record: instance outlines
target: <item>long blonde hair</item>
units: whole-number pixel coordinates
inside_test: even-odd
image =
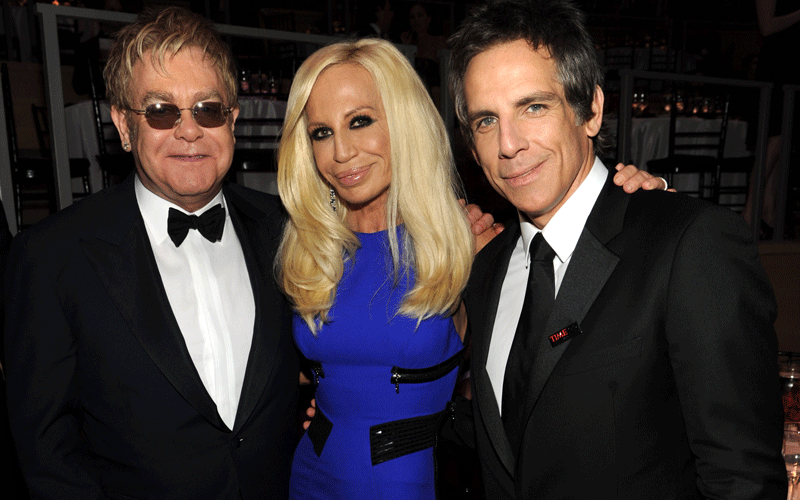
[[[395,282],[400,274],[414,270],[414,287],[407,292],[398,313],[418,319],[455,312],[469,275],[473,253],[474,241],[463,210],[457,200],[461,187],[457,177],[445,127],[423,84],[405,57],[390,43],[377,39],[362,39],[337,43],[323,48],[311,55],[299,68],[292,85],[278,153],[278,189],[289,216],[276,262],[279,282],[301,316],[315,333],[326,320],[345,266],[343,259],[353,255],[358,246],[358,237],[346,226],[347,208],[340,203],[335,213],[330,206],[328,186],[317,171],[307,127],[305,107],[312,89],[322,71],[335,64],[359,64],[371,74],[384,106],[390,136],[392,181],[388,193],[386,217]],[[402,256],[394,229],[400,220],[405,226]]]

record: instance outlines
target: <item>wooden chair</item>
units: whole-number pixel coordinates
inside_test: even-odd
[[[31,106],[34,124],[36,130],[40,151],[51,151],[50,140],[49,120],[47,114],[47,107],[33,104]],[[90,161],[85,158],[70,158],[69,161],[70,174],[71,178],[80,178],[82,187],[81,191],[73,191],[73,198],[83,197],[91,193],[89,177]],[[51,156],[50,154],[45,156]]]
[[[695,174],[699,178],[696,190],[681,190],[683,192],[718,203],[719,199],[719,188],[728,122],[729,96],[725,98],[722,110],[716,117],[713,128],[700,131],[678,131],[678,118],[681,113],[676,103],[680,90],[674,90],[670,111],[668,153],[668,157],[647,161],[647,170],[655,175],[663,175],[671,186],[675,175],[686,174]]]
[[[235,128],[236,146],[234,153],[231,172],[234,176],[238,172],[277,172],[277,148],[280,135],[279,131],[284,118],[261,118],[255,117],[245,118],[240,116],[237,120]],[[264,133],[265,127],[271,132]]]
[[[751,155],[747,156],[734,158],[723,158],[720,168],[720,177],[717,182],[718,188],[718,198],[717,203],[738,212],[743,210],[748,192],[750,172],[752,171],[755,161],[755,156]],[[741,177],[745,177],[745,182],[727,183],[723,181],[726,174],[730,175],[737,174]]]
[[[0,66],[0,78],[2,87],[5,111],[5,119],[8,138],[9,158],[13,189],[14,204],[18,231],[29,225],[23,225],[22,211],[23,203],[30,205],[43,204],[51,214],[57,210],[56,203],[53,157],[38,155],[34,157],[21,157],[19,153],[16,129],[8,66],[3,62]],[[84,179],[84,192],[78,195],[85,195],[89,193],[88,186],[88,175],[89,161],[84,159],[70,160],[70,176]]]
[[[91,60],[88,65],[91,98],[94,117],[94,123],[98,144],[98,151],[97,160],[102,173],[103,187],[107,187],[122,182],[135,168],[135,162],[132,154],[124,151],[113,121],[103,119],[102,106],[105,102],[105,90],[98,87],[98,80],[95,76],[95,72],[99,70]]]

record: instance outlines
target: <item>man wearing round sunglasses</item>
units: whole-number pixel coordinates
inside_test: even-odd
[[[231,54],[209,21],[181,9],[149,13],[121,31],[104,73],[113,117],[125,149],[133,154],[137,173],[126,181],[77,203],[20,234],[10,253],[6,364],[10,418],[22,468],[34,498],[155,498],[242,499],[287,497],[289,468],[297,433],[295,425],[298,363],[290,332],[291,312],[273,280],[272,264],[284,217],[278,198],[234,185],[222,185],[234,151],[233,126],[239,113]]]
[[[148,125],[155,129],[162,130],[175,128],[181,118],[182,111],[187,110],[191,111],[193,120],[200,126],[206,128],[214,128],[227,124],[229,114],[234,110],[230,107],[226,107],[220,102],[207,101],[197,103],[193,106],[188,108],[178,108],[176,104],[162,103],[149,104],[145,109],[140,109],[125,108],[129,111],[145,116]]]

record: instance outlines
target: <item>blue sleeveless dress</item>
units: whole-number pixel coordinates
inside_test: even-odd
[[[435,317],[421,322],[395,314],[413,278],[404,277],[394,286],[386,231],[375,233],[357,233],[361,246],[345,267],[330,314],[330,322],[322,326],[316,337],[297,315],[294,319],[294,337],[299,348],[308,359],[319,362],[315,403],[325,422],[321,423],[316,417],[297,447],[292,466],[290,497],[303,500],[318,499],[435,499],[433,447],[373,464],[375,455],[371,450],[370,428],[381,429],[380,424],[434,414],[443,411],[456,383],[457,365],[436,380],[422,383],[393,383],[392,368],[415,369],[431,367],[456,358],[463,346],[450,317]],[[390,449],[403,440],[391,437],[384,444]]]

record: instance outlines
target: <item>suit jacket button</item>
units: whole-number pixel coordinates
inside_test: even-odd
[[[235,448],[240,448],[241,444],[244,440],[244,438],[237,438],[234,444]]]

